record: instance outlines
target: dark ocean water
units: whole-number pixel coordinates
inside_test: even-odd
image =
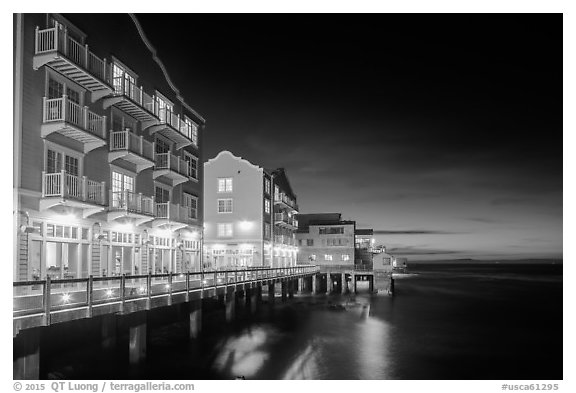
[[[511,379],[532,380],[562,379],[562,265],[413,265],[408,275],[396,279],[396,293],[395,297],[367,295],[298,296],[284,304],[277,299],[274,308],[264,304],[254,316],[240,306],[236,323],[226,325],[221,309],[205,314],[203,338],[197,347],[191,348],[186,344],[186,328],[179,322],[149,329],[148,362],[132,374],[135,379],[231,379],[241,375],[248,379]],[[89,361],[98,362],[98,372],[84,373],[65,365],[75,359],[80,362],[84,355],[76,353],[61,358],[49,367],[68,378],[126,378],[126,368],[93,352]],[[334,311],[333,304],[341,304],[346,310]]]

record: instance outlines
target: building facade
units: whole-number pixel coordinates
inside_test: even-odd
[[[296,196],[292,190],[284,169],[266,170],[226,151],[222,151],[214,158],[207,161],[204,165],[204,263],[206,269],[244,268],[263,266],[284,267],[296,265],[297,249],[295,242],[295,231],[298,225],[295,216],[298,209]]]
[[[126,14],[61,15],[57,14],[14,14],[14,261],[13,280],[75,278],[129,274],[193,271],[200,268],[201,252],[203,167],[202,162],[202,134],[204,119],[186,103],[173,83],[135,16]]]
[[[322,266],[340,266],[354,268],[355,232],[356,225],[354,221],[342,221],[340,213],[321,213],[319,214],[299,214],[297,217],[299,225],[296,237],[299,249],[298,260],[298,264],[312,264]]]
[[[299,249],[298,264],[313,264],[326,267],[352,268],[368,270],[372,269],[372,259],[373,231],[369,229],[356,229],[356,221],[342,220],[340,213],[319,213],[317,214],[299,214],[297,218],[299,225],[296,236]]]

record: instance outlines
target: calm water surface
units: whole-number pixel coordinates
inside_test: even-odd
[[[256,316],[239,306],[236,324],[225,325],[223,312],[206,313],[203,338],[199,346],[191,349],[186,344],[186,329],[180,322],[151,329],[148,350],[148,362],[133,377],[145,379],[232,379],[240,375],[250,379],[562,379],[562,265],[493,265],[489,266],[421,265],[410,268],[412,274],[396,279],[396,297],[365,295],[298,296],[284,304],[277,299],[274,308],[263,304]],[[102,377],[115,377],[99,357],[93,353],[89,361],[98,362]],[[53,368],[68,378],[85,376],[71,368],[59,368],[56,361]],[[109,367],[123,374],[123,367],[107,360]],[[60,361],[61,365],[67,362],[65,355]],[[77,353],[75,360],[85,356]]]

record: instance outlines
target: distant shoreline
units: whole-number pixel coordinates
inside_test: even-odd
[[[563,265],[563,259],[495,259],[491,260],[469,259],[440,260],[412,260],[408,259],[408,266],[419,264],[449,264],[472,265],[529,265]]]

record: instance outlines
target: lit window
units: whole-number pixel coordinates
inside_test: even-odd
[[[316,261],[316,256],[315,254],[312,254],[309,256],[309,260],[312,261]]]
[[[233,236],[233,232],[232,223],[219,223],[218,226],[218,237],[231,237]]]
[[[342,254],[341,257],[342,261],[348,261],[350,260],[350,256],[347,254]]]
[[[270,194],[271,184],[270,179],[266,178],[265,179],[265,193]]]
[[[265,213],[270,214],[271,209],[270,200],[265,198],[264,203],[264,207]]]
[[[232,199],[218,199],[218,213],[232,213]]]
[[[218,192],[232,192],[233,188],[232,178],[219,178],[218,181]]]
[[[271,227],[269,223],[265,223],[264,226],[265,237],[268,238],[270,238],[271,234]]]
[[[198,197],[189,194],[183,193],[184,199],[184,206],[185,206],[188,213],[188,218],[195,219],[197,219]]]
[[[325,254],[324,257],[325,260],[328,261],[332,261],[332,255],[328,254]]]

